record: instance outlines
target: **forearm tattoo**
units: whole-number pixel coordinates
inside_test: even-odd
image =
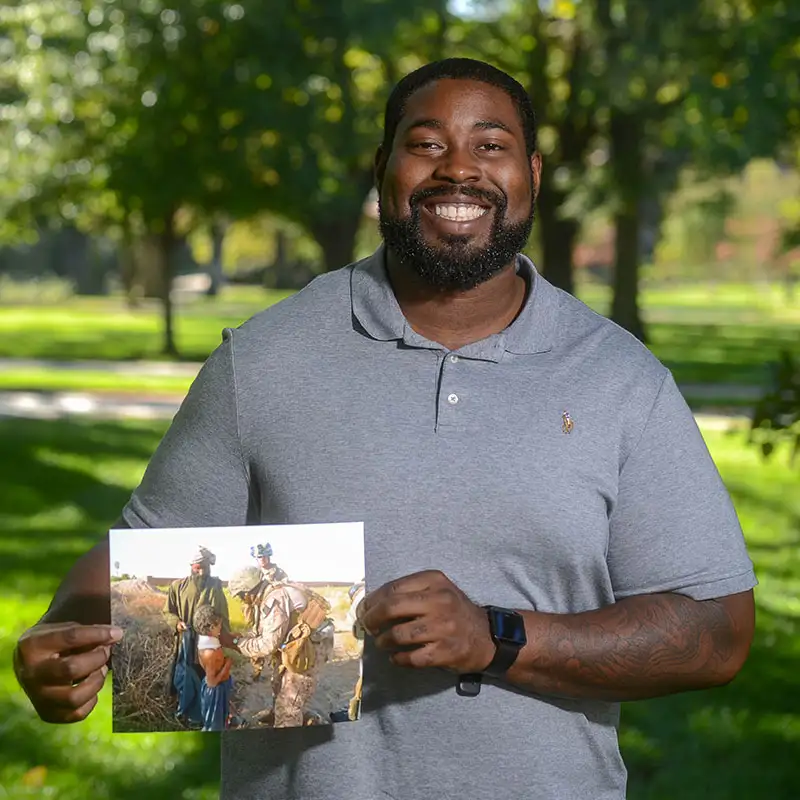
[[[689,689],[705,688],[727,682],[735,673],[740,651],[737,634],[737,623],[723,603],[714,600],[698,601],[676,594],[659,594],[628,598],[600,610],[570,615],[533,614],[528,650],[509,674],[509,679],[535,692],[571,697],[589,697],[608,700],[642,699]]]

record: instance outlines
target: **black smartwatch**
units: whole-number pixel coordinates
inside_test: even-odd
[[[524,620],[521,614],[513,610],[489,605],[484,607],[488,615],[491,636],[497,648],[494,658],[484,670],[484,674],[501,679],[516,660],[520,650],[524,647],[527,642]]]

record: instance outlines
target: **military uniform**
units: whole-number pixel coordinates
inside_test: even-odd
[[[281,648],[285,643],[290,632],[294,628],[307,601],[304,592],[298,587],[286,583],[265,587],[254,606],[254,634],[239,640],[238,647],[243,654],[253,658],[265,658],[272,668],[272,686],[274,702],[274,727],[299,726],[303,724],[303,713],[314,694],[322,665],[329,659],[333,649],[333,626],[329,619],[318,626],[311,636],[314,652],[313,665],[303,673],[292,672],[283,666],[281,658]]]
[[[261,568],[261,574],[264,580],[271,586],[286,581],[288,577],[285,571],[276,565],[272,564],[269,568]],[[250,659],[253,670],[253,681],[259,680],[266,664],[266,659],[262,657],[254,657]],[[251,603],[243,604],[243,613],[248,626],[252,628],[254,626],[256,617],[256,605]]]

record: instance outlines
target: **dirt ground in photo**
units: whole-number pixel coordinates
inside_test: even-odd
[[[175,638],[164,616],[167,587],[154,587],[143,580],[131,579],[113,582],[111,588],[112,622],[125,630],[123,641],[115,647],[113,659],[114,730],[118,732],[171,731],[185,730],[174,719],[175,701],[168,691]],[[348,586],[313,586],[331,603],[331,614],[336,630],[333,651],[329,661],[322,667],[317,689],[306,711],[309,724],[328,724],[330,713],[347,708],[358,679],[361,645],[353,636],[346,619],[349,607]],[[269,667],[265,667],[259,679],[253,680],[253,667],[249,659],[237,653],[229,653],[234,661],[232,672],[235,687],[231,705],[233,712],[249,727],[271,727],[270,711],[273,701]],[[242,617],[237,601],[228,599],[234,633],[247,633],[240,621]]]

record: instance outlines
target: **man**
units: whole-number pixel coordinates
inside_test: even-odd
[[[272,563],[273,550],[270,543],[253,545],[250,550],[251,557],[256,559],[264,579],[267,583],[272,584],[287,580],[288,576],[280,567]],[[253,670],[252,675],[253,681],[259,681],[265,665],[265,658],[258,656],[250,658]],[[255,620],[256,607],[248,602],[242,602],[243,614],[248,625],[252,627]]]
[[[546,282],[520,253],[531,228],[542,166],[530,100],[516,80],[480,62],[456,59],[428,65],[401,80],[387,103],[384,138],[375,159],[383,248],[365,261],[318,278],[298,294],[229,332],[203,369],[122,516],[129,527],[364,520],[368,591],[360,618],[367,632],[361,720],[300,737],[222,736],[222,798],[350,798],[507,797],[543,800],[621,800],[627,779],[617,744],[619,702],[723,685],[733,680],[746,658],[753,631],[753,571],[732,505],[690,413],[668,371],[633,337]],[[104,619],[75,597],[100,592],[92,571],[107,570],[102,546],[66,579],[43,623],[24,635],[17,651],[18,674],[41,716],[63,722],[83,718],[92,708],[104,652],[114,641],[107,628],[47,627],[68,620],[98,622]],[[65,691],[44,658],[95,642],[98,655],[69,656],[72,673],[86,675],[87,688]]]
[[[288,579],[286,572],[271,561],[273,554],[273,550],[270,543],[253,545],[250,551],[251,557],[255,558],[262,573],[265,580],[270,583],[277,583]]]
[[[212,606],[221,617],[224,631],[229,629],[228,608],[221,581],[210,574],[210,569],[216,562],[216,555],[200,545],[190,561],[190,573],[187,577],[173,581],[169,587],[165,610],[168,622],[176,633],[170,689],[178,697],[176,718],[180,723],[199,727],[202,722],[200,703],[200,688],[204,673],[196,658],[196,635],[192,623],[196,609],[202,605]]]
[[[315,596],[296,585],[286,583],[272,584],[263,577],[263,571],[253,567],[248,567],[236,572],[229,580],[230,594],[256,609],[250,636],[222,639],[223,643],[252,658],[261,658],[272,666],[273,724],[275,728],[304,725],[304,713],[317,687],[320,671],[333,649],[333,627],[325,611],[330,609],[327,603],[314,604]],[[293,663],[283,652],[292,647],[307,648]]]

